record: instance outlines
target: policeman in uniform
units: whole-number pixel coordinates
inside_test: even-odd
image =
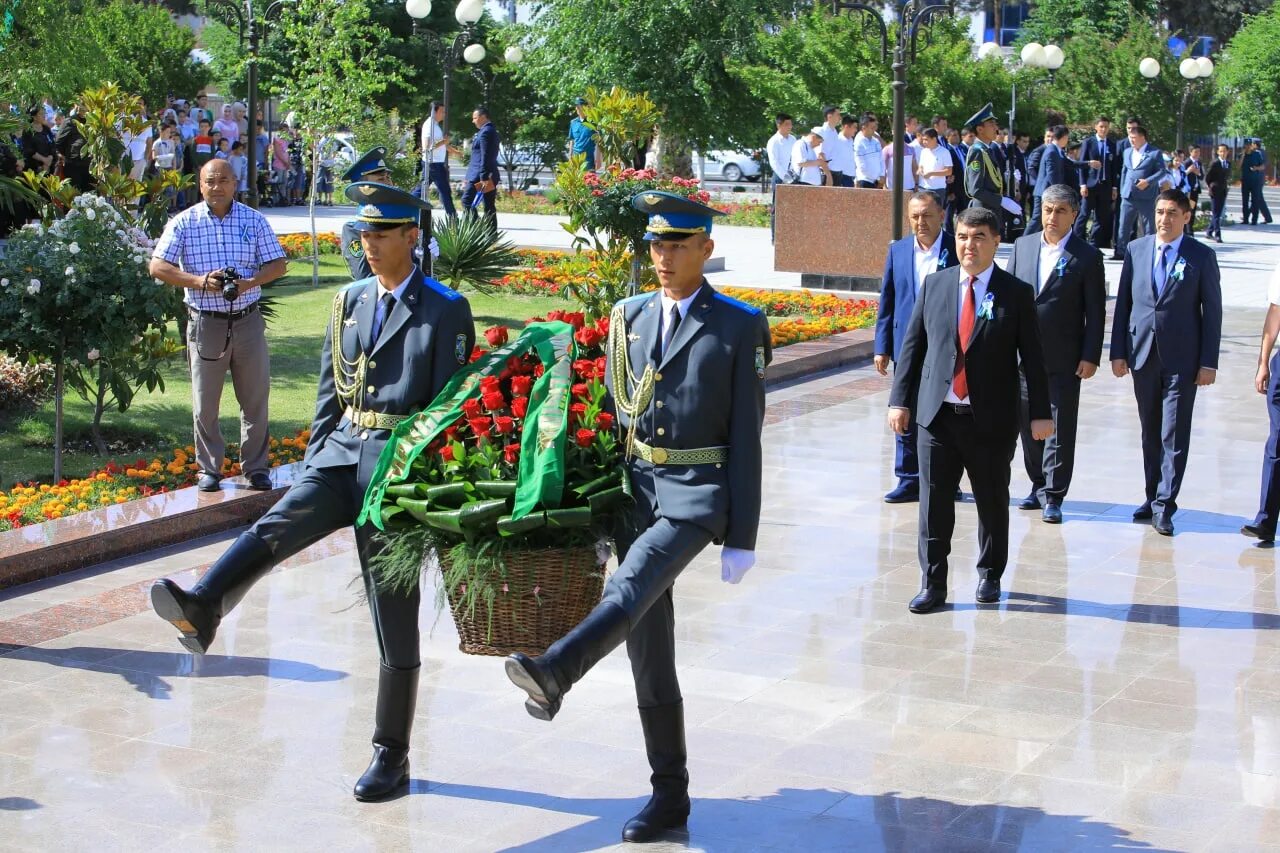
[[[386,164],[386,147],[378,146],[366,152],[345,171],[342,176],[343,180],[350,182],[364,181],[391,186],[392,182],[390,169]],[[364,256],[360,235],[359,220],[344,223],[342,231],[342,254],[354,281],[361,281],[373,275],[370,266]]]
[[[973,128],[977,139],[969,148],[965,161],[964,179],[966,191],[970,198],[969,207],[983,207],[995,213],[999,221],[1003,222],[1004,215],[1001,203],[1004,193],[1004,181],[992,149],[993,144],[998,132],[998,123],[994,114],[992,104],[988,104],[968,120],[967,125]]]
[[[167,579],[158,580],[150,591],[155,611],[181,631],[180,643],[195,655],[207,652],[222,618],[242,599],[252,585],[282,561],[357,520],[368,484],[393,427],[431,402],[459,367],[467,362],[475,340],[470,304],[460,294],[423,275],[412,263],[421,201],[394,187],[359,181],[346,188],[346,195],[358,204],[358,217],[352,224],[361,235],[363,252],[376,274],[336,293],[322,354],[316,413],[301,475],[277,504],[234,543],[190,591]],[[380,799],[403,788],[409,780],[408,750],[419,676],[418,589],[406,596],[378,590],[368,565],[380,546],[368,525],[354,531],[381,660],[371,763],[353,789],[357,800]]]
[[[515,653],[506,661],[507,676],[527,694],[526,708],[533,717],[550,721],[559,710],[564,694],[596,663],[625,640],[632,667],[653,788],[650,802],[623,827],[624,841],[653,841],[666,830],[685,826],[690,809],[682,698],[676,675],[672,586],[683,569],[710,543],[722,544],[722,579],[736,583],[753,564],[761,500],[761,434],[765,410],[764,375],[772,354],[767,320],[760,311],[717,293],[701,273],[712,252],[712,217],[721,213],[672,193],[649,191],[632,198],[632,206],[649,216],[646,235],[662,290],[625,299],[613,308],[609,333],[607,382],[621,431],[635,502],[624,531],[618,533],[619,567],[608,580],[602,602],[578,625],[536,659]]]

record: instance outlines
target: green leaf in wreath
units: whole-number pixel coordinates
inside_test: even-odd
[[[515,520],[509,515],[498,519],[496,527],[501,535],[508,536],[528,532],[546,526],[546,514],[542,512],[536,512]]]
[[[473,529],[484,527],[506,514],[508,510],[506,498],[470,502],[457,511],[460,525],[466,528]]]
[[[479,481],[475,483],[475,487],[480,494],[490,498],[506,498],[513,497],[516,491],[517,485],[514,481]]]
[[[599,515],[617,506],[627,498],[622,485],[617,485],[612,488],[588,496],[587,500],[591,513]]]
[[[592,519],[592,511],[590,507],[577,507],[546,510],[547,526],[564,528],[577,527],[587,527],[591,525]]]
[[[445,506],[454,508],[458,508],[466,501],[469,483],[455,482],[435,486],[431,486],[426,489],[426,498],[433,505],[437,507]]]

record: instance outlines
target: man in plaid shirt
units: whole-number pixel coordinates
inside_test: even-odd
[[[271,489],[268,467],[268,398],[270,375],[264,319],[257,308],[262,286],[282,277],[287,269],[284,251],[265,218],[255,210],[235,201],[236,179],[228,161],[214,159],[204,165],[199,176],[204,200],[171,219],[156,245],[150,267],[151,274],[160,281],[184,289],[189,316],[187,343],[192,380],[196,459],[200,469],[199,488],[203,491],[218,491],[226,446],[219,427],[219,405],[227,371],[231,372],[235,396],[241,408],[241,468],[254,490]],[[225,298],[223,269],[234,268],[239,276],[233,301]]]

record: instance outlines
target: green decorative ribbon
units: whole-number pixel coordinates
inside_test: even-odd
[[[467,400],[480,396],[480,379],[501,374],[510,359],[533,351],[544,365],[544,373],[533,385],[522,438],[521,457],[514,500],[513,521],[522,518],[538,507],[554,508],[560,505],[564,484],[564,449],[568,424],[568,406],[572,379],[573,329],[570,324],[554,321],[528,325],[516,340],[490,352],[472,364],[458,370],[428,407],[397,426],[383,449],[368,488],[357,524],[371,523],[380,530],[385,530],[381,507],[388,489],[409,479],[413,463],[444,430],[457,421]]]

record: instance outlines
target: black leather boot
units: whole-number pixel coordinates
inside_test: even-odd
[[[543,655],[533,658],[518,652],[507,657],[505,667],[509,679],[528,694],[525,705],[529,715],[549,722],[559,711],[563,695],[594,665],[625,640],[630,629],[628,614],[619,606],[610,602],[601,602],[576,626],[562,638],[551,645]]]
[[[371,762],[354,787],[354,795],[357,800],[368,801],[383,799],[407,787],[410,779],[409,758],[410,737],[415,710],[420,667],[409,669],[397,669],[381,664],[380,670],[373,742],[374,750]]]
[[[267,544],[251,533],[243,533],[188,592],[166,578],[159,579],[151,586],[151,598],[154,610],[159,616],[172,624],[181,632],[180,643],[193,654],[205,654],[213,640],[222,617],[237,605],[254,583],[270,571],[275,563],[274,554]]]
[[[622,835],[624,841],[641,843],[659,840],[667,831],[685,828],[690,811],[683,702],[639,710],[645,740],[647,756],[652,770],[653,795],[643,809],[625,824]]]

